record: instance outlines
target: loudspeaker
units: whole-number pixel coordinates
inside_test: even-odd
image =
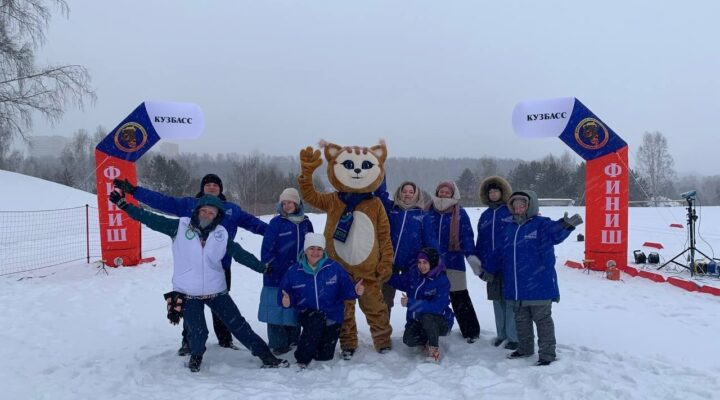
[[[633,252],[635,263],[638,264],[642,264],[646,263],[647,259],[646,255],[640,250],[636,250]]]
[[[648,254],[648,263],[653,264],[658,264],[660,260],[659,255],[657,252],[652,252]]]

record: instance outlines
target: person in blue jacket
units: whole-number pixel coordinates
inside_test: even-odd
[[[374,194],[381,199],[389,219],[394,258],[393,259],[393,272],[405,273],[415,264],[416,256],[422,247],[423,239],[423,221],[425,202],[421,189],[413,182],[405,181],[397,188],[392,199],[389,198],[389,194],[386,189],[386,182],[384,181]],[[384,300],[390,312],[394,304],[395,290],[391,285],[384,283],[382,290]]]
[[[494,253],[495,249],[504,241],[502,237],[505,233],[505,225],[513,221],[512,216],[507,204],[512,191],[510,184],[500,176],[489,176],[481,182],[479,192],[480,202],[488,207],[480,216],[477,227],[476,253],[481,262],[483,267],[497,262]],[[504,300],[502,293],[502,280],[501,275],[497,275],[493,280],[488,281],[487,277],[480,275],[487,281],[487,298],[492,301],[493,305],[497,336],[493,342],[494,346],[499,346],[507,339],[505,349],[516,350],[518,346],[518,341],[513,307]]]
[[[206,305],[217,314],[244,346],[251,350],[253,355],[261,359],[264,367],[276,368],[288,366],[288,362],[274,356],[267,345],[251,328],[239,311],[236,305],[228,293],[221,264],[222,259],[228,256],[256,271],[262,273],[267,272],[268,267],[230,238],[226,230],[220,223],[224,214],[224,206],[218,197],[207,195],[199,198],[191,217],[184,217],[173,219],[147,211],[126,202],[124,193],[112,190],[109,199],[132,218],[159,232],[172,237],[173,269],[172,283],[173,291],[165,295],[168,302],[168,317],[171,323],[178,324],[181,317],[185,319],[183,324],[187,329],[191,356],[187,367],[193,372],[199,372],[206,348],[205,344],[208,334],[205,320],[204,307]]]
[[[271,272],[264,275],[258,314],[259,321],[267,323],[267,332],[269,345],[275,355],[287,353],[297,343],[300,332],[295,311],[281,307],[277,301],[279,285],[288,268],[297,261],[304,245],[304,240],[306,233],[314,231],[313,226],[308,217],[304,215],[304,205],[297,190],[293,188],[287,188],[280,194],[277,206],[278,215],[272,218],[263,239],[261,251],[261,261],[272,266]]]
[[[473,343],[478,340],[480,333],[480,327],[474,307],[467,288],[465,261],[466,257],[476,276],[480,271],[481,262],[475,254],[475,244],[473,231],[468,214],[459,204],[460,196],[459,190],[453,181],[442,181],[438,185],[432,197],[432,204],[424,217],[423,230],[423,246],[437,249],[443,257],[447,270],[447,275],[451,285],[450,292],[450,300],[462,335],[468,343]]]
[[[227,231],[231,240],[235,238],[238,227],[262,236],[267,228],[267,224],[254,216],[242,210],[237,204],[227,201],[223,193],[223,184],[220,178],[214,174],[207,174],[201,179],[200,192],[194,197],[172,197],[138,186],[132,185],[127,179],[123,180],[115,179],[113,183],[115,187],[120,189],[125,193],[131,194],[134,198],[152,208],[168,214],[180,217],[191,217],[199,198],[206,194],[216,196],[222,200],[226,212],[221,224]],[[220,346],[225,348],[238,349],[233,343],[231,333],[214,312],[213,315],[213,326]],[[230,290],[231,282],[231,271],[230,267],[232,260],[228,255],[222,260],[227,288]],[[190,352],[187,340],[187,331],[183,328],[181,348],[177,351],[179,356],[185,356]]]
[[[575,228],[584,221],[578,213],[569,218],[567,211],[564,217],[556,221],[539,215],[538,198],[532,190],[515,191],[510,197],[508,204],[513,216],[513,221],[506,225],[503,243],[496,251],[500,262],[484,265],[489,274],[502,274],[503,284],[503,296],[514,306],[519,345],[518,349],[507,356],[511,359],[528,357],[534,354],[534,341],[533,322],[537,329],[539,356],[536,365],[548,365],[556,359],[556,343],[552,313],[552,302],[558,302],[560,297],[557,276],[555,268],[556,260],[554,246],[564,241]]]
[[[403,335],[403,342],[409,347],[425,346],[427,360],[436,362],[440,360],[439,336],[445,336],[451,329],[453,324],[454,316],[449,306],[449,299],[450,283],[446,275],[445,266],[438,252],[433,248],[424,248],[416,254],[416,266],[401,275],[394,273],[388,283],[397,289],[407,293],[401,299],[401,304],[407,308],[405,331]]]
[[[341,265],[328,257],[325,251],[325,236],[318,233],[307,233],[304,242],[304,250],[298,261],[288,269],[280,284],[281,291],[278,295],[277,302],[286,308],[295,308],[302,330],[294,356],[300,369],[306,368],[312,360],[325,361],[333,359],[344,316],[345,301],[354,300],[363,295],[365,287],[361,278],[356,284]]]

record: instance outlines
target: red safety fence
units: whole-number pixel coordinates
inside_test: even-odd
[[[98,209],[88,205],[63,209],[31,211],[0,211],[0,276],[54,266],[77,261],[94,262],[101,259],[99,226],[98,221]],[[149,251],[170,245],[170,239],[166,236],[143,228],[143,251]]]

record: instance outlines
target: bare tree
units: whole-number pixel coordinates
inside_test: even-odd
[[[674,161],[669,152],[667,140],[661,132],[656,131],[652,133],[646,132],[637,153],[637,169],[640,176],[647,185],[648,194],[654,199],[659,196],[668,194],[672,188],[672,182],[675,176],[674,165]]]
[[[8,128],[0,130],[0,135],[19,136],[25,138],[26,129],[31,127],[33,113],[39,113],[53,123],[60,119],[69,105],[83,108],[86,99],[95,100],[96,96],[90,85],[90,75],[85,67],[78,65],[36,65],[35,52],[45,41],[45,31],[51,17],[51,6],[55,6],[63,16],[69,16],[69,8],[65,0],[1,0],[0,5],[0,125]]]

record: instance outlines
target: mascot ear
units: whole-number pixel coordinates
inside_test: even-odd
[[[372,154],[382,163],[384,163],[386,159],[387,155],[387,150],[386,145],[384,140],[380,140],[380,144],[373,146],[369,149]]]
[[[339,146],[333,143],[325,143],[324,150],[324,154],[327,161],[334,160],[341,151],[342,151],[342,147]]]

